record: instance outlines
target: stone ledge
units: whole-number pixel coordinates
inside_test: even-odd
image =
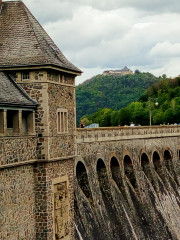
[[[99,142],[116,141],[128,140],[143,139],[150,139],[157,138],[174,137],[180,137],[180,133],[169,133],[165,134],[152,134],[142,135],[138,135],[120,136],[104,137],[99,137],[97,138],[93,137],[91,138],[77,139],[77,144],[86,143]]]
[[[59,161],[68,160],[72,159],[73,161],[76,156],[75,155],[73,156],[64,157],[60,158],[52,159],[39,160],[35,159],[36,160],[31,160],[20,162],[13,163],[4,165],[1,165],[0,168],[1,169],[11,168],[20,166],[32,164],[37,163],[49,163]]]

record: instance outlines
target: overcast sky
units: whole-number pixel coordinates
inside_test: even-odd
[[[63,53],[70,61],[84,72],[81,77],[77,78],[76,83],[78,84],[95,75],[100,74],[105,70],[110,69],[120,69],[126,66],[133,70],[138,69],[141,71],[148,71],[158,76],[164,74],[174,77],[180,74],[180,0],[88,0],[22,0],[42,25]]]

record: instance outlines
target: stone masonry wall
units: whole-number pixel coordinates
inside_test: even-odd
[[[0,137],[0,168],[2,165],[6,165],[15,163],[22,162],[30,160],[36,160],[37,156],[36,151],[37,142],[37,138],[35,137],[30,137],[26,136],[28,137]]]
[[[180,238],[179,223],[180,212],[179,207],[180,194],[179,187],[180,165],[179,161],[180,139],[180,126],[159,126],[155,127],[116,128],[82,129],[77,129],[77,150],[78,156],[76,160],[75,171],[76,175],[75,182],[75,209],[76,239],[81,238],[95,240],[98,235],[98,240],[115,240],[120,239],[127,240],[131,239],[164,240],[171,239],[176,240]]]
[[[49,141],[49,153],[50,159],[64,157],[69,156],[73,156],[75,153],[75,144],[74,146],[75,140],[75,106],[75,90],[73,86],[72,87],[68,86],[49,84],[48,92],[49,98],[49,132],[50,136]],[[58,135],[57,126],[57,110],[58,108],[67,109],[68,111],[68,132],[66,133],[59,133]]]
[[[36,135],[32,136],[22,136],[4,137],[0,138],[0,176],[2,184],[0,186],[2,194],[0,197],[0,207],[2,210],[0,217],[0,239],[5,240],[53,240],[61,238],[70,240],[74,240],[74,183],[74,158],[76,146],[75,141],[75,95],[74,76],[67,73],[63,75],[63,82],[58,82],[58,75],[53,72],[47,72],[43,71],[30,71],[29,79],[25,80],[21,80],[21,72],[16,72],[16,80],[25,90],[29,96],[36,100],[40,104],[35,113],[35,127]],[[57,133],[57,108],[68,109],[68,132],[60,134]]]
[[[52,237],[55,235],[56,223],[56,219],[54,216],[54,211],[53,200],[54,202],[53,193],[53,181],[57,179],[57,183],[65,182],[65,178],[68,183],[68,201],[70,207],[68,211],[68,226],[67,226],[70,231],[68,237],[69,235],[69,240],[74,240],[74,198],[73,194],[74,184],[73,185],[74,177],[73,173],[74,163],[74,159],[70,159],[68,160],[64,160],[56,162],[48,163],[37,164],[35,167],[35,181],[36,209],[37,214],[36,215],[36,227],[37,231],[36,236],[36,240],[51,240],[56,239]],[[62,210],[65,211],[65,205]],[[63,226],[63,223],[60,225]]]
[[[12,168],[2,169],[0,171],[0,180],[1,178],[0,190],[1,194],[0,195],[0,240],[36,240],[35,234],[36,234],[35,224],[36,226],[35,217],[35,206],[34,183],[34,173],[33,166],[29,166],[25,165],[26,166],[21,166]]]
[[[33,165],[29,165],[27,161],[36,161],[37,157],[36,151],[37,141],[36,136],[15,136],[13,137],[0,137],[0,193],[0,207],[1,211],[0,218],[0,239],[5,240],[23,240],[25,239],[30,240],[34,240],[36,232],[35,225],[35,205],[34,182],[34,169]],[[23,163],[28,164],[23,166],[22,167]]]
[[[38,159],[47,159],[48,157],[48,141],[47,137],[49,133],[48,132],[49,128],[49,124],[47,120],[48,116],[48,110],[49,108],[47,103],[48,101],[47,90],[48,86],[47,83],[28,83],[30,82],[21,84],[29,96],[36,100],[40,105],[35,112],[35,130],[37,134],[38,132],[37,154]]]
[[[59,74],[52,71],[44,72],[30,73],[30,79],[22,83],[21,84],[27,92],[32,98],[37,100],[40,105],[36,112],[36,132],[38,133],[37,152],[37,158],[50,162],[34,163],[35,181],[35,194],[36,216],[36,240],[51,240],[55,239],[55,232],[60,231],[56,234],[64,234],[64,237],[74,240],[73,197],[73,183],[74,175],[73,177],[75,146],[75,95],[74,78],[69,74],[64,74],[63,83],[59,82]],[[67,188],[68,195],[66,195],[70,207],[62,205],[66,202],[59,203],[61,208],[66,209],[67,215],[65,218],[63,214],[62,219],[68,219],[66,222],[58,223],[58,215],[55,218],[54,214],[59,214],[61,211],[54,212],[54,193],[53,186],[54,181],[58,181],[56,183],[60,188],[63,183],[67,184]],[[57,109],[68,109],[68,132],[59,134],[57,132]],[[59,230],[60,226],[63,226],[63,229]],[[64,182],[64,178],[67,180]]]

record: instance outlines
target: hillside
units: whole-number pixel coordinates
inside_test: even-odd
[[[145,91],[149,86],[158,81],[158,78],[149,73],[135,73],[132,75],[118,76],[114,75],[108,76],[98,75],[86,81],[80,85],[76,87],[76,94],[77,116],[77,124],[82,116],[96,112],[100,108],[111,108],[115,110],[119,109],[126,106],[130,103],[137,100]]]
[[[108,126],[129,125],[133,122],[135,124],[145,125],[149,125],[149,100],[151,105],[152,124],[156,125],[163,124],[169,124],[180,123],[180,77],[172,79],[162,79],[156,83],[150,86],[145,92],[138,100],[140,101],[132,102],[127,106],[116,111],[109,108],[100,109],[96,112],[92,114],[86,115],[85,122],[87,125],[93,122],[99,123],[99,125],[104,127]],[[154,104],[157,100],[158,106]]]

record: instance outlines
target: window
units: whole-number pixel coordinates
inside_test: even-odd
[[[33,112],[31,111],[22,111],[22,132],[25,133],[30,133],[34,132],[34,119]]]
[[[67,109],[58,109],[57,114],[57,127],[58,133],[66,133],[68,130],[68,114]]]
[[[10,132],[18,133],[19,131],[19,115],[18,110],[7,110],[7,130]]]
[[[60,74],[59,75],[59,81],[60,83],[64,83],[64,75]]]
[[[29,80],[29,72],[23,72],[22,75],[22,80]]]

